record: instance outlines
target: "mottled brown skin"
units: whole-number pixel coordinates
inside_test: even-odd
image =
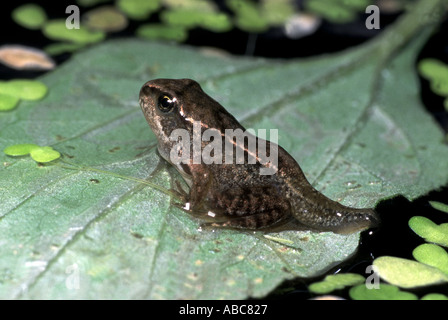
[[[374,209],[358,209],[345,206],[328,198],[313,188],[307,180],[297,162],[282,148],[278,145],[278,164],[277,173],[270,175],[260,175],[261,163],[251,164],[223,164],[195,164],[191,163],[175,165],[190,187],[189,195],[184,200],[190,203],[190,213],[212,223],[215,226],[256,230],[257,229],[269,230],[287,222],[293,217],[308,229],[319,231],[331,231],[337,233],[350,233],[376,226],[379,221]],[[140,92],[139,102],[146,119],[158,140],[158,150],[161,156],[170,162],[170,150],[176,142],[168,140],[172,130],[180,128],[188,130],[193,138],[193,120],[201,121],[203,131],[209,128],[214,128],[224,136],[225,129],[244,129],[235,118],[217,102],[205,93],[197,82],[189,79],[157,79],[145,83]],[[247,148],[247,145],[238,145],[237,148]],[[208,212],[213,212],[214,217],[209,217]],[[202,142],[203,149],[209,142]],[[268,151],[270,142],[266,141]]]

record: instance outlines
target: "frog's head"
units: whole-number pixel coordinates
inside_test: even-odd
[[[202,133],[208,129],[213,129],[218,131],[223,135],[226,129],[234,129],[239,128],[244,129],[233,116],[226,111],[221,105],[203,91],[200,86],[196,81],[189,79],[155,79],[144,84],[140,91],[139,102],[146,119],[157,138],[158,142],[158,149],[160,154],[169,161],[170,152],[179,142],[172,139],[173,136],[178,137],[180,131],[172,132],[181,129],[181,134],[186,133],[190,139],[193,139],[193,128],[199,127]]]
[[[156,137],[158,141],[158,149],[160,154],[169,161],[170,152],[177,142],[169,138],[173,136],[173,130],[179,130],[191,136],[194,122],[200,120],[204,112],[207,108],[208,103],[204,101],[204,97],[208,97],[202,90],[199,84],[195,81],[188,79],[155,79],[144,84],[140,91],[139,102],[145,117]]]
[[[139,102],[146,119],[159,140],[163,137],[169,137],[173,130],[182,128],[187,129],[186,123],[189,119],[187,114],[185,108],[190,105],[187,100],[191,94],[187,94],[189,90],[202,91],[199,85],[195,81],[187,79],[181,79],[177,80],[169,79],[157,79],[146,82],[140,90]]]

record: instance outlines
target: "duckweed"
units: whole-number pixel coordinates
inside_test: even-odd
[[[41,28],[46,21],[47,17],[45,11],[38,5],[29,3],[31,4],[26,4],[16,8],[12,12],[12,18],[15,22],[23,27],[30,29],[37,29]]]
[[[34,144],[18,144],[16,145],[11,145],[4,149],[4,153],[10,156],[22,156],[30,154],[32,159],[37,162],[44,163],[52,161],[57,159],[62,155],[51,147],[47,146],[42,147]]]

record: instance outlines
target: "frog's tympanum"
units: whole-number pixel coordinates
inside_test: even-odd
[[[255,151],[248,139],[238,140],[226,136],[226,129],[245,130],[238,121],[217,102],[205,93],[197,82],[189,79],[155,79],[144,84],[140,92],[139,101],[143,112],[158,141],[158,151],[163,158],[176,167],[190,187],[189,195],[184,192],[184,200],[190,213],[197,217],[203,218],[207,225],[232,228],[272,230],[293,221],[308,229],[318,231],[331,231],[337,233],[350,233],[376,226],[380,220],[373,209],[360,209],[348,207],[329,199],[311,186],[296,161],[280,146],[249,134],[257,142]],[[222,148],[215,148],[212,152],[214,162],[194,158],[200,152],[210,150],[210,143],[217,144],[217,136],[222,139]],[[276,150],[276,161],[262,161],[260,146],[266,149],[263,154],[272,155],[270,150]],[[197,134],[203,134],[208,130],[213,133],[213,138],[197,138]],[[233,148],[233,157],[225,158],[229,142]],[[244,154],[244,161],[237,161],[238,150]],[[271,169],[268,174],[262,174],[262,168]],[[173,155],[178,155],[175,162]],[[179,148],[180,144],[187,148]],[[182,161],[177,160],[183,155]]]

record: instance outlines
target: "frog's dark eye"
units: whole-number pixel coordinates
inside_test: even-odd
[[[161,95],[158,100],[158,108],[163,112],[168,112],[172,110],[176,104],[176,98],[171,98],[170,96],[166,95]]]

